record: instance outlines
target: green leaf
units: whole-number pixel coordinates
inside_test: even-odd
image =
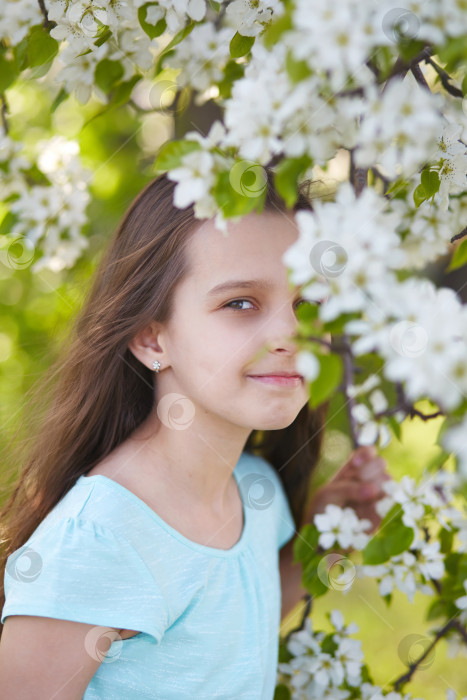
[[[220,173],[214,186],[212,193],[225,218],[238,217],[246,215],[254,210],[261,211],[266,197],[267,185],[265,180],[264,169],[259,165],[253,162],[243,161],[238,161],[231,169]]]
[[[308,324],[313,322],[317,320],[319,312],[319,305],[312,301],[307,301],[307,303],[300,303],[296,310],[296,315],[299,321],[304,324]]]
[[[291,693],[288,687],[282,684],[280,684],[275,687],[274,697],[273,695],[273,700],[290,700],[291,696]]]
[[[427,622],[440,617],[444,617],[446,614],[446,602],[440,599],[435,599],[431,604],[427,612],[426,618]]]
[[[0,226],[0,235],[10,234],[13,226],[17,219],[17,216],[10,211],[8,211],[1,221]]]
[[[19,70],[23,70],[27,67],[28,59],[27,54],[28,38],[26,35],[13,49],[13,51]]]
[[[345,313],[341,313],[339,317],[330,321],[323,323],[323,330],[332,334],[337,334],[343,332],[344,327],[348,321],[360,318],[360,312],[347,312]]]
[[[339,646],[333,638],[335,634],[331,632],[326,635],[323,639],[321,643],[321,648],[323,653],[327,653],[333,655]]]
[[[320,372],[318,377],[310,383],[310,395],[309,404],[311,408],[316,408],[326,400],[336,389],[341,384],[343,373],[343,365],[342,358],[338,355],[332,353],[327,355],[317,355],[316,357],[320,364]]]
[[[263,41],[267,49],[272,48],[280,39],[283,33],[293,28],[292,21],[292,17],[290,12],[287,12],[269,25],[262,36]]]
[[[363,563],[367,565],[375,565],[383,563],[387,561],[393,556],[400,554],[408,549],[415,536],[414,530],[404,525],[402,521],[403,510],[399,504],[395,504],[386,515],[383,519],[377,532],[369,541],[366,546],[362,551]]]
[[[291,82],[295,84],[309,77],[312,73],[312,72],[305,60],[298,61],[294,58],[290,49],[286,56],[286,69],[290,78]]]
[[[156,77],[159,74],[163,67],[163,62],[170,54],[171,56],[174,52],[171,50],[182,41],[190,34],[196,24],[191,20],[183,29],[178,32],[164,49],[159,56],[156,64],[155,73]]]
[[[417,187],[414,191],[413,196],[414,202],[416,207],[418,208],[421,204],[424,200],[425,201],[428,197],[422,184],[421,184],[417,186]]]
[[[400,194],[406,191],[410,184],[408,181],[401,179],[397,179],[389,188],[385,193],[385,195],[393,194],[395,195]]]
[[[224,78],[218,83],[219,93],[222,98],[226,98],[230,97],[233,83],[243,77],[245,69],[245,66],[233,60],[229,60],[224,68]]]
[[[97,86],[104,92],[106,93],[120,80],[124,73],[123,65],[119,61],[115,61],[105,58],[96,65],[94,76]]]
[[[112,97],[111,106],[118,106],[127,102],[128,102],[134,87],[142,78],[142,75],[135,75],[127,81],[117,84],[114,88],[112,93]]]
[[[315,556],[318,546],[318,542],[320,533],[315,525],[310,522],[301,528],[300,532],[300,536],[295,539],[293,544],[294,562],[297,563],[301,562],[306,563],[310,561]]]
[[[439,175],[436,171],[432,170],[424,169],[421,174],[421,183],[428,198],[429,197],[438,192],[440,185]]]
[[[456,69],[458,65],[464,62],[467,58],[467,46],[464,32],[461,36],[455,37],[450,37],[449,41],[443,46],[435,47],[435,55],[439,58],[441,63],[446,65],[443,66],[445,70],[449,73]]]
[[[322,581],[318,574],[318,569],[319,565],[322,560],[322,555],[318,555],[313,557],[309,563],[305,567],[302,576],[301,583],[306,590],[315,597],[323,595],[331,589]]]
[[[456,248],[452,256],[449,264],[445,271],[448,272],[459,268],[464,266],[467,262],[467,238],[464,238]]]
[[[401,442],[401,429],[400,425],[396,419],[392,416],[388,417],[388,422],[392,429],[399,442]]]
[[[454,530],[448,530],[444,528],[439,532],[439,537],[441,545],[441,553],[445,554],[449,553],[452,549],[453,542],[454,538]]]
[[[59,46],[58,42],[40,25],[32,28],[27,38],[27,49],[28,65],[31,67],[39,66],[43,64],[51,62],[58,52]]]
[[[247,55],[250,51],[255,41],[255,37],[243,36],[237,31],[231,40],[229,48],[232,58],[238,58]]]
[[[19,74],[19,66],[17,60],[8,60],[4,54],[0,54],[0,92],[4,92],[16,79]]]
[[[461,88],[464,95],[465,97],[467,94],[467,73],[462,80]]]
[[[102,45],[112,37],[112,33],[110,29],[108,27],[104,27],[101,32],[101,28],[99,28],[98,33],[98,37],[94,43],[95,47],[99,47]],[[91,51],[90,49],[89,51],[83,53],[87,53]],[[85,54],[80,54],[83,55]]]
[[[288,158],[282,159],[274,173],[274,183],[277,190],[286,203],[287,207],[291,208],[295,203],[298,197],[298,186],[297,182],[300,175],[308,169],[312,165],[312,160],[307,154],[299,158]]]
[[[147,3],[138,8],[138,18],[141,26],[144,31],[151,39],[159,36],[164,33],[167,27],[166,20],[163,18],[161,19],[154,25],[147,22],[146,19],[148,8],[154,3]]]
[[[68,97],[68,93],[65,88],[62,87],[55,98],[51,106],[51,113],[55,112],[55,111],[62,102]]]
[[[186,140],[179,140],[175,141],[170,141],[162,146],[157,155],[154,168],[158,171],[166,171],[171,170],[180,166],[183,156],[193,151],[198,150],[201,148],[200,144],[194,141]]]

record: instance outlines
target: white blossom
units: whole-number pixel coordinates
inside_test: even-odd
[[[179,69],[178,83],[182,86],[190,85],[197,90],[204,91],[222,79],[224,67],[230,59],[229,44],[232,37],[232,31],[226,27],[217,31],[213,22],[207,22],[195,26],[191,33],[176,47],[173,55],[167,58],[166,65]]]
[[[343,508],[333,504],[327,504],[324,513],[319,513],[314,516],[314,522],[320,533],[318,544],[325,549],[329,549],[337,543],[338,546],[345,549],[352,547],[358,550],[363,549],[370,537],[362,531],[371,527],[371,522],[367,519],[359,519],[353,509],[349,507]]]
[[[274,18],[283,14],[283,4],[278,0],[234,0],[226,6],[226,15],[229,26],[232,26],[240,35],[253,37],[261,33],[270,22]]]
[[[0,39],[4,40],[7,39],[15,46],[25,38],[32,26],[36,26],[42,23],[44,19],[37,0],[8,0],[8,2],[2,2],[0,6]]]
[[[436,144],[443,125],[441,113],[441,97],[430,93],[419,86],[414,79],[408,76],[404,79],[396,78],[388,81],[382,94],[375,85],[368,85],[365,89],[366,99],[362,121],[358,136],[358,147],[355,154],[355,161],[359,167],[368,167],[375,164],[380,165],[384,173],[391,177],[403,175],[413,175],[427,160],[430,155],[436,151]]]
[[[295,214],[299,230],[299,238],[283,255],[283,262],[291,271],[292,282],[300,284],[312,281],[303,290],[303,295],[311,300],[318,300],[327,293],[328,297],[320,307],[319,314],[323,321],[332,320],[344,312],[363,310],[368,306],[369,295],[379,289],[381,294],[387,295],[387,288],[393,285],[393,270],[404,266],[405,255],[398,247],[399,238],[394,232],[397,217],[386,210],[384,202],[373,189],[368,188],[357,198],[351,185],[346,182],[340,185],[335,202],[314,201],[314,212],[300,211]]]

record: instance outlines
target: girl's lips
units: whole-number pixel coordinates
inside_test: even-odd
[[[262,383],[284,387],[293,387],[300,386],[304,379],[300,376],[291,376],[269,375],[247,375],[248,377],[253,379]]]

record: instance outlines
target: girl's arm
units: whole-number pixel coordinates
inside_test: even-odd
[[[381,520],[375,509],[375,502],[384,496],[381,486],[384,481],[391,478],[386,471],[386,462],[382,457],[378,456],[375,447],[358,447],[343,466],[332,479],[317,490],[307,508],[304,523],[312,522],[315,514],[324,511],[327,504],[333,503],[342,507],[349,506],[355,509],[358,517],[368,518],[373,524],[372,532],[377,528]],[[279,552],[279,560],[282,594],[282,605],[281,620],[300,602],[307,592],[301,585],[302,567],[300,563],[293,563],[293,545],[297,536],[296,534]]]
[[[11,615],[6,618],[0,642],[0,700],[76,700],[81,700],[89,683],[99,667],[110,646],[111,633],[117,631],[111,628],[37,616]],[[100,644],[96,650],[98,638]],[[102,636],[106,632],[108,636]]]

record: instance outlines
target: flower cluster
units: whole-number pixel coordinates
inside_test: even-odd
[[[278,663],[278,682],[286,685],[291,693],[292,700],[305,700],[312,698],[339,700],[358,697],[368,700],[381,700],[385,697],[395,700],[411,700],[411,695],[392,692],[385,694],[380,687],[368,682],[362,682],[362,672],[365,667],[360,641],[349,637],[360,629],[354,622],[345,627],[342,613],[338,610],[332,610],[328,615],[332,628],[332,632],[315,631],[310,617],[306,618],[304,628],[291,634],[286,646],[291,658],[286,662]]]
[[[169,179],[177,183],[174,193],[174,205],[180,208],[184,208],[190,204],[194,203],[195,215],[199,218],[206,218],[216,215],[216,225],[225,231],[225,222],[214,198],[211,193],[211,189],[214,185],[216,174],[233,162],[212,151],[226,133],[222,124],[216,120],[206,137],[201,136],[198,132],[193,131],[186,134],[187,141],[194,141],[199,147],[183,156],[180,167],[171,170],[168,174]]]
[[[377,577],[380,596],[385,596],[397,589],[407,595],[408,599],[412,602],[415,592],[419,591],[428,595],[433,595],[433,588],[425,581],[438,580],[444,573],[444,556],[440,551],[440,542],[426,543],[418,541],[410,547],[415,551],[405,551],[401,554],[392,557],[388,562],[378,565],[365,565],[357,569],[357,576]]]
[[[59,136],[39,142],[36,166],[43,178],[42,184],[30,184],[30,174],[32,166],[30,160],[21,154],[21,147],[5,135],[0,141],[0,166],[4,165],[7,169],[1,188],[1,195],[15,219],[10,231],[13,240],[20,241],[31,250],[36,248],[40,240],[42,244],[42,256],[38,258],[32,267],[33,272],[47,267],[55,271],[72,266],[88,244],[88,239],[80,233],[87,220],[85,210],[90,198],[87,186],[88,172],[83,167],[79,158],[79,144]],[[14,267],[25,267],[24,261],[9,256],[9,264]]]
[[[349,507],[343,508],[333,504],[327,504],[324,513],[319,513],[314,516],[314,522],[320,534],[318,544],[325,549],[331,549],[335,544],[344,549],[351,547],[358,550],[363,549],[369,540],[369,536],[364,531],[371,527],[371,522],[367,519],[359,519],[353,509]]]
[[[416,590],[432,596],[434,590],[428,582],[441,579],[445,572],[444,555],[440,550],[439,540],[427,541],[426,535],[429,522],[435,522],[446,530],[460,533],[460,546],[457,551],[466,551],[467,541],[461,542],[467,537],[466,513],[454,507],[454,490],[457,480],[456,474],[443,470],[430,474],[424,474],[418,483],[413,478],[405,476],[398,482],[391,480],[385,482],[382,486],[387,495],[376,504],[377,513],[383,518],[396,503],[401,507],[403,524],[414,530],[414,537],[409,550],[392,557],[383,564],[357,566],[357,576],[377,577],[380,595],[390,595],[396,588],[406,594],[412,603]]]

